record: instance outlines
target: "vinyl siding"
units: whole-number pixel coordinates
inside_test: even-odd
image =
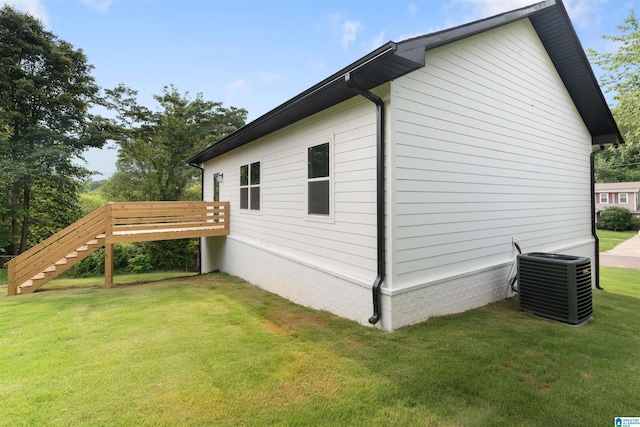
[[[394,119],[392,127],[393,185],[393,260],[392,289],[399,289],[494,265],[504,265],[515,257],[511,237],[518,238],[524,251],[555,251],[590,242],[590,136],[554,67],[527,19],[427,52],[425,67],[393,82],[391,93]]]
[[[205,200],[212,200],[213,173],[224,173],[220,198],[231,202],[231,232],[229,237],[333,273],[344,275],[369,286],[375,277],[376,268],[375,167],[375,108],[371,103],[358,97],[333,107],[266,137],[205,163]],[[306,215],[307,147],[320,143],[332,141],[332,217],[315,219]],[[256,161],[261,161],[261,212],[239,210],[239,166]]]

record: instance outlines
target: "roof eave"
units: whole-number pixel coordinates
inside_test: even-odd
[[[541,10],[529,18],[541,41],[548,53],[591,135],[593,145],[610,144],[624,144],[624,140],[619,130],[602,92],[589,61],[567,13],[562,1],[553,1],[555,7]],[[555,31],[560,25],[565,31]],[[565,47],[570,45],[574,47],[570,51]],[[585,85],[585,80],[591,84]]]
[[[209,159],[223,154],[258,138],[269,134],[285,126],[296,122],[355,96],[357,94],[347,87],[345,77],[348,73],[357,80],[360,86],[370,89],[424,66],[424,49],[406,49],[401,52],[397,52],[397,43],[389,42],[362,58],[258,118],[190,158],[187,163],[200,164]]]
[[[367,55],[255,120],[190,158],[187,162],[199,164],[225,153],[355,96],[346,86],[345,75],[349,73],[366,89],[371,89],[424,66],[425,51],[504,25],[523,19],[529,19],[548,53],[591,135],[593,145],[624,144],[623,139],[601,91],[592,69],[561,0],[548,0],[536,4],[450,29],[413,38],[396,43],[389,42]],[[567,44],[573,46],[569,55],[566,48]],[[585,80],[591,84],[584,86]]]

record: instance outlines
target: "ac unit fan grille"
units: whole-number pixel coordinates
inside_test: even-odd
[[[577,314],[579,320],[582,321],[588,319],[592,313],[592,297],[591,272],[590,261],[585,262],[576,266],[577,273],[576,274]]]

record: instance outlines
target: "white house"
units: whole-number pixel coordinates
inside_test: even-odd
[[[203,199],[231,201],[230,236],[202,238],[202,272],[221,269],[295,302],[389,330],[437,316],[477,307],[510,296],[508,276],[517,254],[512,241],[516,238],[525,252],[553,252],[590,257],[595,265],[593,279],[597,285],[598,267],[593,215],[592,146],[623,142],[561,1],[550,0],[469,24],[399,42],[391,41],[192,157],[189,164],[203,168]]]

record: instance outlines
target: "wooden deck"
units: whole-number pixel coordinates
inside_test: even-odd
[[[109,203],[8,262],[8,295],[14,295],[33,292],[43,285],[100,248],[105,247],[105,287],[110,287],[113,282],[113,245],[117,243],[180,239],[210,236],[225,236],[229,234],[230,217],[229,202],[197,202],[141,202]]]

